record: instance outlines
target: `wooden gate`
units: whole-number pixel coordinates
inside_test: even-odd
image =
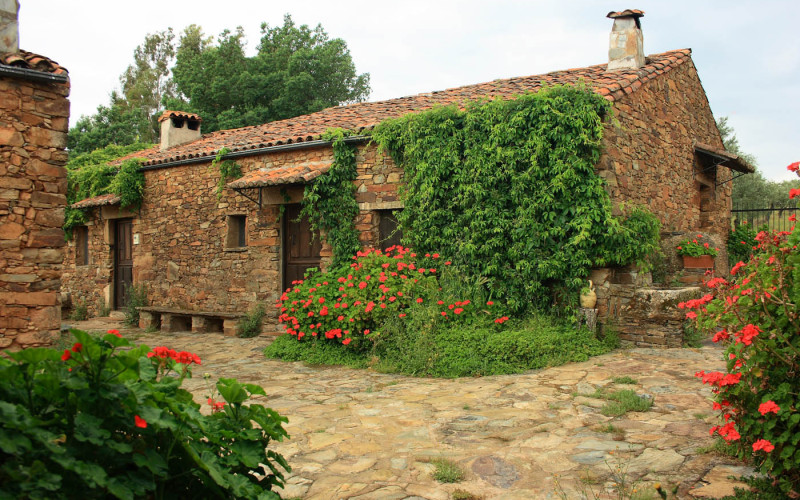
[[[319,232],[312,233],[308,219],[297,220],[299,217],[301,206],[292,204],[285,207],[284,218],[283,245],[284,252],[283,281],[283,289],[289,288],[292,281],[302,279],[306,270],[313,267],[319,268],[321,260],[321,244]]]
[[[115,226],[114,276],[114,309],[123,309],[127,301],[127,292],[133,281],[132,276],[133,261],[132,258],[132,219],[121,219],[116,221]]]

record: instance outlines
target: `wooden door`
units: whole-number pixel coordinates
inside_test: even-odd
[[[128,219],[122,219],[115,222],[114,272],[114,309],[123,309],[127,300],[127,292],[133,281],[132,276],[133,261],[132,258],[132,220]]]
[[[283,244],[284,253],[283,280],[283,288],[285,289],[291,286],[292,281],[303,279],[306,270],[313,267],[319,268],[321,260],[321,244],[319,232],[312,234],[309,221],[305,218],[298,221],[301,207],[293,204],[285,206],[284,219]]]

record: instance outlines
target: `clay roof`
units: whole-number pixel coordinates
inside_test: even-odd
[[[503,79],[382,101],[359,103],[329,108],[315,113],[249,127],[212,132],[195,141],[162,151],[158,146],[131,154],[119,160],[136,157],[144,159],[143,166],[153,166],[206,157],[211,160],[220,148],[226,147],[233,153],[281,145],[317,140],[329,128],[343,128],[359,133],[370,129],[385,120],[443,105],[455,104],[459,105],[482,98],[510,98],[527,92],[536,91],[547,85],[572,84],[583,81],[606,99],[612,102],[640,88],[642,84],[691,60],[691,49],[682,49],[649,56],[643,68],[607,71],[606,63],[587,67],[553,72],[546,74]]]
[[[290,166],[271,169],[260,169],[249,173],[241,178],[227,184],[227,187],[234,189],[243,189],[279,185],[306,183],[326,172],[330,169],[330,165],[302,165],[300,166]]]
[[[720,149],[701,143],[695,143],[695,149],[698,153],[717,158],[715,159],[721,160],[721,165],[743,173],[751,173],[755,172],[755,168],[744,159],[737,155],[731,153],[725,150]]]
[[[159,123],[171,118],[183,118],[189,120],[189,119],[193,120],[202,121],[202,118],[197,114],[180,111],[165,110],[162,114],[158,119]]]
[[[67,70],[54,61],[46,57],[36,54],[23,51],[8,53],[0,53],[0,64],[14,67],[67,76]]]
[[[111,193],[85,199],[72,204],[71,207],[77,209],[89,208],[107,205],[115,205],[119,204],[121,200],[118,195]]]

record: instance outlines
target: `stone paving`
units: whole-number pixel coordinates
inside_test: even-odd
[[[235,377],[241,381],[263,385],[269,397],[258,400],[288,417],[290,439],[273,447],[285,456],[292,468],[282,498],[323,499],[413,499],[448,500],[458,490],[486,499],[581,498],[580,491],[592,489],[600,499],[620,482],[617,468],[624,472],[624,481],[658,498],[651,486],[657,481],[667,488],[678,487],[678,498],[716,498],[733,493],[734,482],[728,478],[752,472],[730,458],[711,453],[698,453],[698,448],[713,444],[707,430],[715,421],[708,399],[711,393],[692,376],[696,371],[723,368],[719,349],[709,346],[697,349],[623,349],[583,362],[516,375],[457,379],[418,378],[338,367],[316,367],[265,359],[261,352],[272,338],[238,339],[215,334],[165,333],[120,328],[121,323],[106,318],[73,324],[88,331],[115,328],[152,347],[159,345],[196,352],[204,361],[186,385],[201,403],[209,396],[202,374],[208,372],[213,377]],[[599,413],[604,401],[588,396],[599,389],[632,389],[655,402],[650,410],[612,418]],[[465,479],[455,484],[441,484],[432,479],[433,460],[444,457],[458,464],[465,472]],[[631,376],[637,384],[614,384],[612,377]]]

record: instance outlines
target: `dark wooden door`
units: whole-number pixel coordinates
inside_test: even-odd
[[[128,219],[116,220],[115,227],[114,273],[114,309],[122,309],[126,305],[128,288],[132,285],[132,270],[133,266],[132,251],[132,220]]]
[[[308,219],[297,220],[301,209],[300,205],[289,205],[285,206],[284,219],[283,243],[284,255],[283,284],[284,289],[290,287],[292,281],[302,279],[306,270],[313,267],[319,268],[321,257],[321,243],[319,233],[312,234]]]

